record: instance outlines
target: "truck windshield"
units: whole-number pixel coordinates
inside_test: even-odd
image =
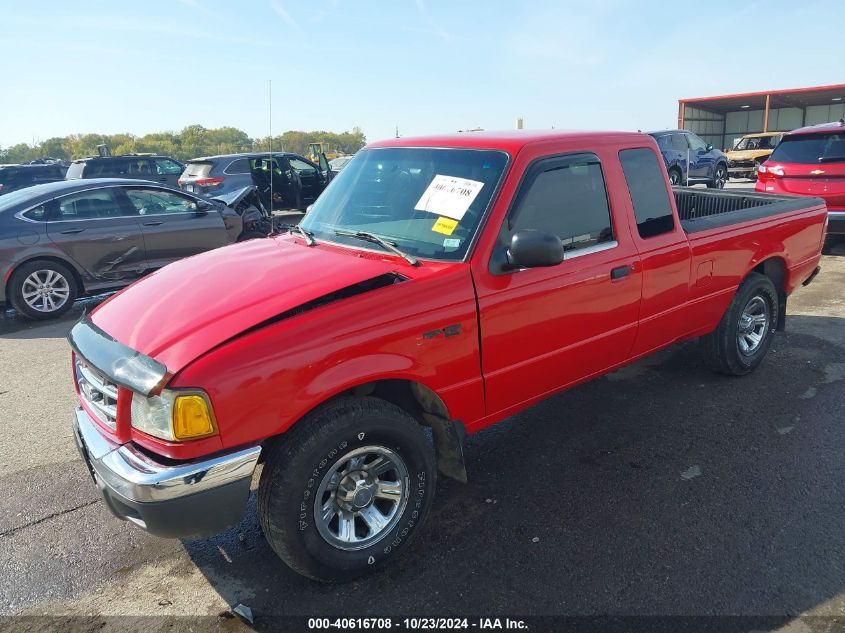
[[[375,234],[413,256],[437,260],[458,261],[463,259],[494,193],[508,159],[504,152],[496,150],[391,147],[361,150],[339,173],[300,224],[318,239],[362,247],[361,239],[335,233],[364,231]],[[382,248],[371,243],[366,248]]]
[[[738,150],[747,150],[770,149],[777,145],[778,137],[774,136],[767,137],[745,137],[740,140],[735,149]]]

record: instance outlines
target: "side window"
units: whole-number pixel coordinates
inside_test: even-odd
[[[671,136],[673,149],[686,152],[689,147],[686,135],[682,134],[673,134]]]
[[[150,215],[195,213],[197,209],[196,204],[193,200],[173,193],[148,189],[127,189],[126,194],[139,215],[145,216]]]
[[[688,135],[689,144],[692,151],[706,151],[706,145],[699,137],[692,135]]]
[[[316,169],[311,165],[302,160],[295,157],[288,157],[288,161],[293,169],[300,173],[316,173]]]
[[[44,221],[47,217],[47,204],[43,204],[33,208],[29,210],[22,214],[22,216],[30,220],[37,221]]]
[[[519,230],[534,229],[554,234],[560,238],[566,251],[571,251],[613,241],[614,237],[604,179],[598,157],[593,154],[579,154],[566,157],[544,160],[531,169],[534,173],[521,185],[516,201],[507,218],[500,234],[500,243],[506,245],[510,243],[511,236]]]
[[[157,175],[181,175],[183,169],[178,162],[168,159],[154,159],[155,167]]]
[[[149,178],[153,173],[151,161],[147,159],[129,159],[128,164],[128,175],[132,177],[141,178]]]
[[[58,219],[63,221],[114,218],[127,215],[112,192],[107,189],[99,189],[69,195],[62,198],[58,201]]]
[[[620,151],[619,155],[633,206],[639,234],[641,238],[649,238],[674,230],[674,221],[664,177],[664,171],[652,149],[640,148]]]
[[[658,136],[656,139],[658,145],[661,150],[666,150],[671,148],[671,136],[667,135],[662,136]]]
[[[246,174],[250,173],[249,160],[245,158],[241,158],[233,161],[224,169],[224,173],[231,175],[238,174]]]
[[[87,167],[85,171],[85,177],[89,178],[96,177],[121,177],[127,175],[127,171],[128,165],[126,160],[120,159],[112,160],[106,159],[104,160],[95,160],[87,162]]]

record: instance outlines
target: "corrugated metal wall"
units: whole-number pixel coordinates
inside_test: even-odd
[[[701,137],[704,141],[718,148],[722,147],[725,118],[723,115],[711,112],[687,105],[685,109],[684,123],[685,129],[694,133]]]
[[[707,111],[690,105],[685,105],[684,122],[685,129],[698,135],[707,142],[718,148],[729,149],[745,134],[763,132],[764,110],[740,110],[723,115]],[[772,108],[769,112],[768,132],[787,132],[803,126],[836,121],[845,116],[845,102],[827,105],[809,106],[803,109],[798,107]]]

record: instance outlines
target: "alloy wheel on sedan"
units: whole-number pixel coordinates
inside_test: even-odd
[[[23,299],[29,307],[38,312],[51,313],[61,309],[69,301],[71,290],[67,278],[56,270],[42,269],[33,272],[26,277],[23,283],[21,292]]]

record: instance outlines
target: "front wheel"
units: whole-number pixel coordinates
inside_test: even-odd
[[[721,164],[717,165],[717,166],[712,180],[707,183],[707,188],[712,188],[723,189],[727,181],[727,170],[725,166]]]
[[[707,365],[716,372],[728,375],[738,376],[748,374],[760,364],[770,348],[778,319],[778,298],[776,289],[769,278],[753,271],[743,281],[715,331],[703,337],[701,343]]]
[[[678,186],[682,184],[682,177],[680,171],[676,169],[671,169],[669,172],[669,177],[670,185],[674,186]]]
[[[280,558],[296,572],[313,579],[331,582],[349,580],[378,568],[404,549],[419,529],[429,510],[435,490],[436,468],[433,448],[419,424],[401,408],[377,398],[342,398],[320,408],[298,423],[270,450],[260,481],[258,497],[259,520],[267,541]]]

